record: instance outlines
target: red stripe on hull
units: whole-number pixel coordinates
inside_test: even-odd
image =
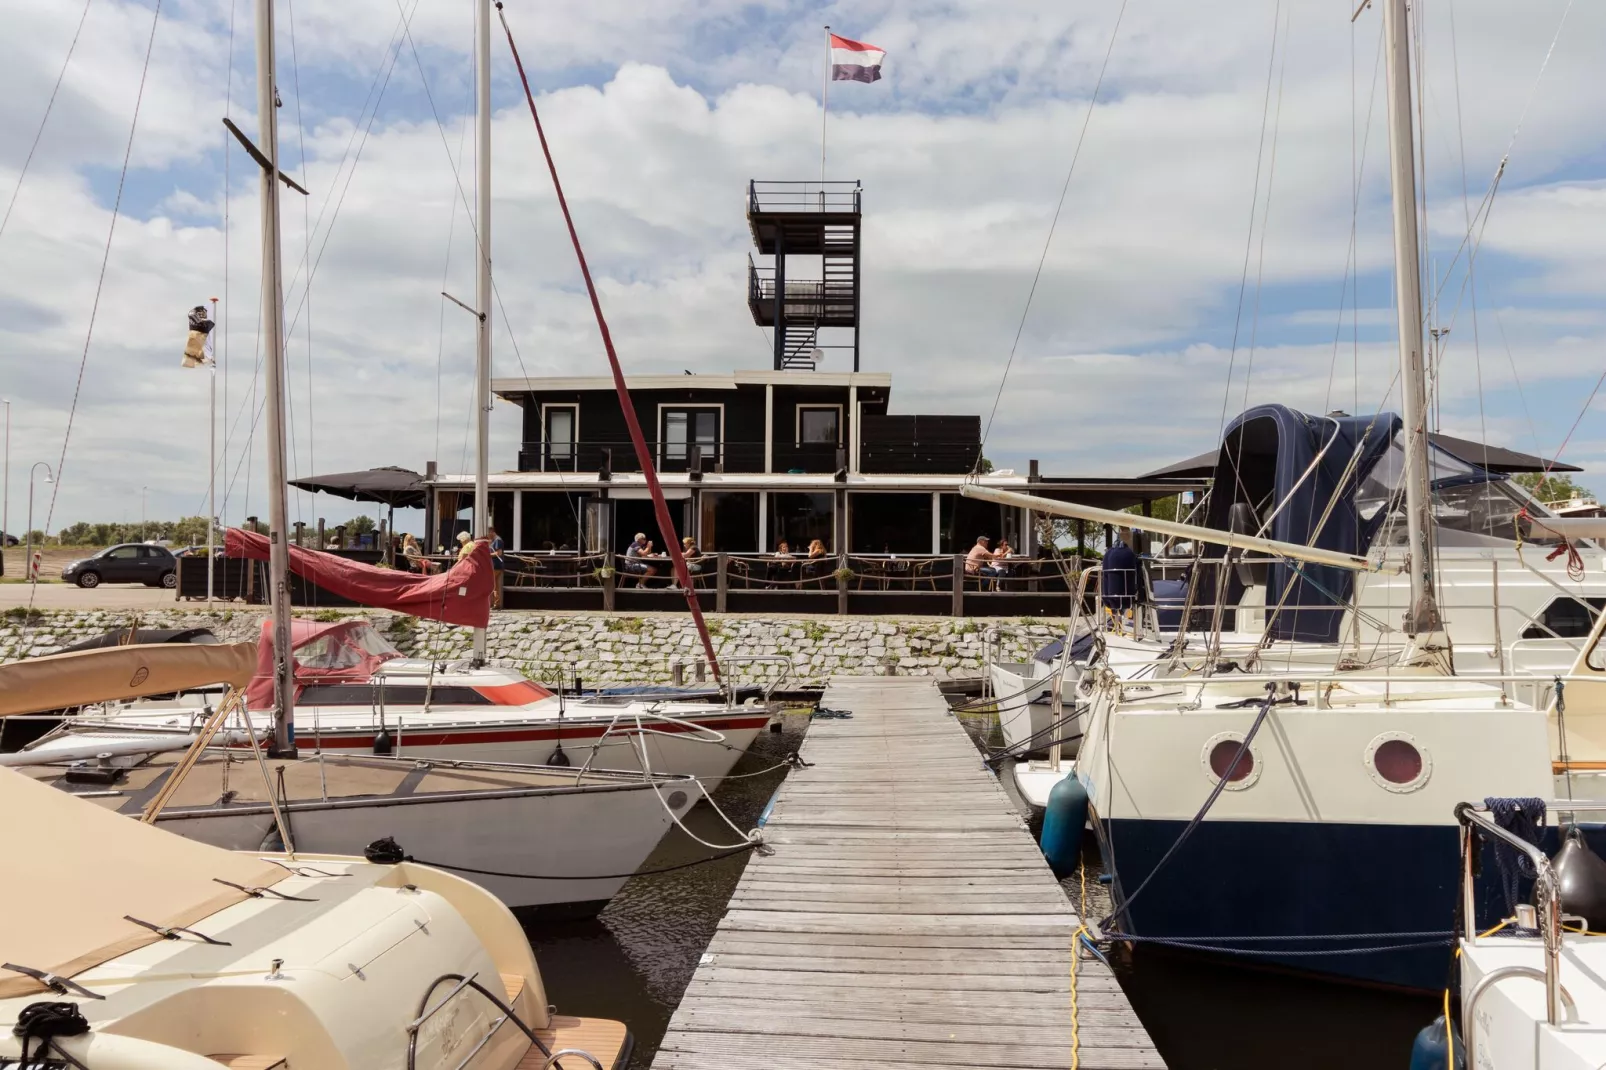
[[[436,747],[473,744],[508,743],[600,737],[605,729],[601,727],[488,729],[458,728],[448,730],[408,729],[403,721],[399,733],[406,747]],[[323,730],[320,737],[324,749],[370,749],[373,745],[374,726],[362,729]],[[769,722],[768,714],[760,717],[737,718],[726,721],[699,723],[698,727],[721,731],[736,731],[762,727]],[[652,732],[677,733],[693,731],[689,727],[658,722],[647,729]],[[297,734],[302,741],[310,740],[313,736],[305,731]]]

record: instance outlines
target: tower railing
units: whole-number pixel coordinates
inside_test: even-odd
[[[749,180],[749,213],[827,212],[860,213],[861,185],[860,181],[805,181]]]

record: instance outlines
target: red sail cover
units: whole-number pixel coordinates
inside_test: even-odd
[[[290,546],[290,570],[320,588],[363,605],[458,625],[482,628],[488,626],[494,579],[487,541],[476,540],[470,556],[442,574],[427,576],[364,564],[326,553]],[[229,557],[268,560],[269,540],[264,536],[236,529],[226,531],[225,550]]]
[[[319,622],[297,618],[291,621],[291,647],[294,660],[297,697],[308,684],[350,683],[367,684],[387,660],[401,656],[399,651],[381,636],[369,621],[357,617],[336,622]],[[271,709],[274,704],[274,656],[271,618],[262,621],[258,668],[247,689],[247,699],[250,709]]]

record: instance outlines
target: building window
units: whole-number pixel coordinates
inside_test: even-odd
[[[819,540],[829,553],[834,551],[834,493],[771,493],[769,497],[770,509],[769,537],[774,545],[768,550],[776,551],[784,541],[790,553],[800,556],[806,555],[813,540]]]
[[[850,552],[857,554],[928,554],[932,552],[932,495],[928,493],[890,492],[853,492],[848,495],[850,515]]]
[[[710,466],[718,460],[720,409],[716,407],[683,407],[661,409],[662,460],[667,463],[689,464],[692,446],[698,446],[703,464]]]
[[[578,406],[561,405],[543,406],[544,470],[575,470],[577,455],[577,426]]]
[[[751,492],[716,492],[704,491],[700,497],[701,513],[699,548],[705,553],[752,553],[760,550],[758,538],[758,494]]]
[[[841,444],[841,406],[799,406],[797,439],[798,445],[826,445],[834,447]]]

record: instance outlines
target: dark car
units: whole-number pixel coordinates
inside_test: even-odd
[[[177,583],[177,562],[172,552],[161,546],[149,544],[122,544],[105,549],[91,557],[75,561],[62,568],[62,578],[83,588],[97,587],[102,583],[142,583],[148,586],[174,588]]]

